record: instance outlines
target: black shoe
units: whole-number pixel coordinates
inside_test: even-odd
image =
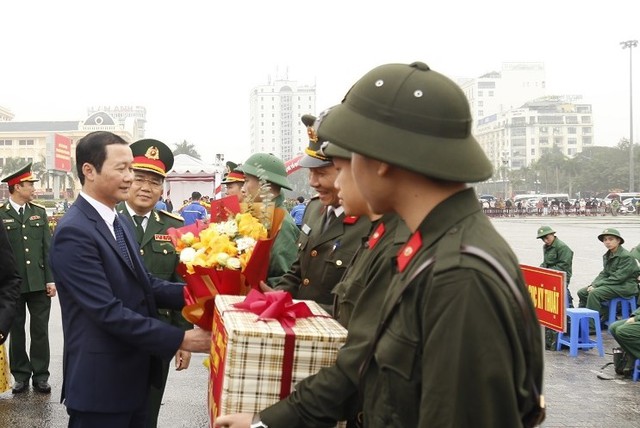
[[[28,388],[28,382],[16,381],[12,388],[12,393],[15,394],[26,392]]]
[[[48,383],[47,381],[38,381],[33,383],[33,386],[36,391],[42,393],[50,393],[51,391],[51,387]]]

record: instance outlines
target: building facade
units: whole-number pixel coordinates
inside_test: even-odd
[[[301,153],[308,144],[308,139],[306,129],[300,119],[303,114],[315,114],[316,94],[315,85],[301,85],[286,78],[276,80],[267,84],[253,88],[250,94],[250,148],[252,153],[259,152],[271,153],[286,161]]]

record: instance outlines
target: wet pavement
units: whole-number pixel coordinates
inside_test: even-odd
[[[597,378],[601,366],[612,360],[611,349],[617,345],[607,332],[603,334],[605,357],[599,357],[597,350],[580,351],[576,358],[569,357],[567,348],[559,352],[545,351],[545,383],[544,390],[547,406],[547,418],[542,427],[578,427],[609,428],[613,427],[640,428],[640,382],[635,383],[628,379],[601,380]],[[511,245],[523,264],[538,266],[542,260],[541,240],[535,239],[536,229],[542,225],[551,225],[556,231],[558,236],[574,250],[573,274],[570,289],[575,300],[577,290],[590,282],[602,268],[602,256],[606,250],[596,236],[606,227],[617,227],[625,240],[625,248],[630,249],[640,243],[640,217],[631,216],[581,217],[560,217],[496,218],[493,223]],[[13,396],[10,391],[0,394],[0,428],[52,428],[67,427],[68,419],[64,406],[59,403],[61,383],[62,335],[59,307],[56,300],[52,309],[50,327],[52,360],[50,365],[52,392],[49,396],[37,393],[30,388],[29,392]],[[202,364],[205,355],[194,355],[189,370],[170,373],[159,420],[159,427],[188,428],[208,427],[207,406],[207,370]],[[612,375],[613,371],[610,367],[605,374]]]

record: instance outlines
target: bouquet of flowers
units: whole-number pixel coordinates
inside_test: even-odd
[[[246,295],[251,288],[259,289],[260,281],[265,280],[268,272],[270,250],[283,218],[279,211],[262,204],[239,204],[235,195],[211,202],[211,223],[198,222],[178,229],[173,228],[168,230],[180,258],[178,273],[184,278],[187,285],[184,289],[186,305],[182,313],[188,321],[208,330],[212,329],[213,299],[217,294]]]

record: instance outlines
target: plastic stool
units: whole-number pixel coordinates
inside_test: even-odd
[[[634,364],[633,377],[633,381],[636,382],[640,376],[640,359],[636,359]]]
[[[557,347],[556,351],[560,351],[562,345],[569,346],[569,356],[573,357],[577,356],[578,349],[584,349],[597,348],[600,356],[604,358],[604,351],[601,332],[600,319],[598,311],[585,308],[566,308],[566,315],[570,318],[571,326],[569,335],[563,332],[558,334]],[[596,335],[596,340],[589,339],[589,321],[594,320]]]
[[[624,298],[618,297],[614,298],[609,301],[602,302],[602,306],[609,306],[609,315],[607,325],[609,328],[617,319],[617,308],[619,303],[620,305],[622,315],[622,319],[627,319],[637,308],[636,300],[638,296],[634,296],[630,298]]]

